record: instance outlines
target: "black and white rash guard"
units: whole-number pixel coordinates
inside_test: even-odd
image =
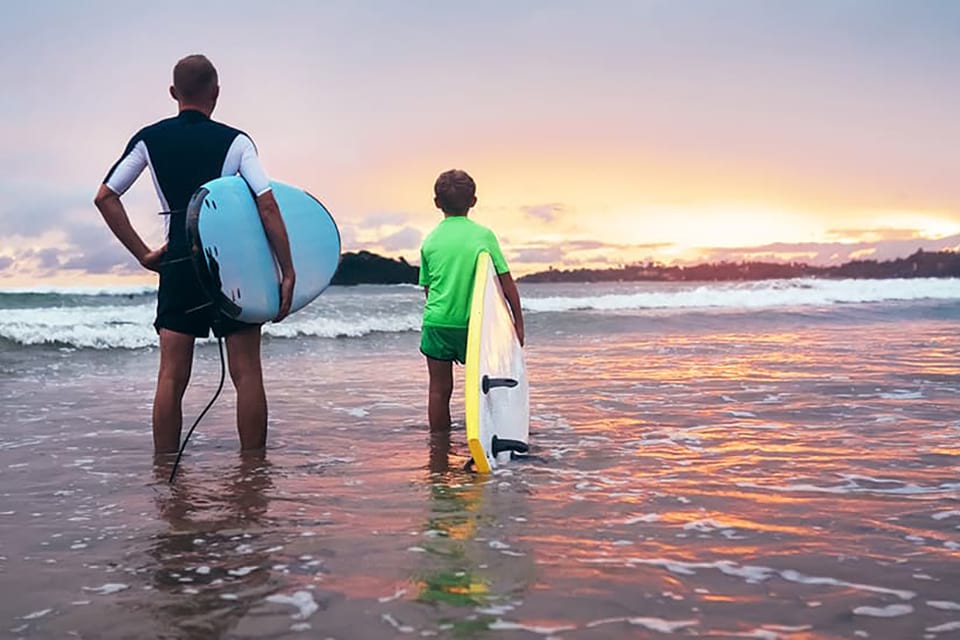
[[[110,170],[103,182],[114,193],[121,195],[129,189],[145,168],[149,166],[161,207],[170,214],[167,219],[168,252],[178,254],[186,251],[185,222],[185,210],[193,193],[204,183],[222,176],[241,175],[256,196],[270,190],[269,180],[257,156],[256,149],[251,139],[241,131],[212,120],[203,113],[192,110],[183,110],[178,116],[160,121],[141,129],[129,142],[121,157]]]

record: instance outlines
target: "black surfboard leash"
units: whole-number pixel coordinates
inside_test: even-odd
[[[196,270],[201,286],[207,294],[209,301],[184,313],[193,313],[206,309],[213,314],[213,323],[215,327],[219,320],[219,313],[213,293],[206,287],[206,283],[196,258],[203,255],[202,247],[199,242],[199,237],[195,230],[191,231],[190,221],[191,207],[193,215],[193,223],[196,224],[196,219],[199,214],[199,207],[207,191],[201,188],[194,194],[187,208],[160,212],[160,215],[174,215],[186,213],[188,218],[186,230],[188,245],[194,244],[192,253],[184,257],[168,260],[167,264],[185,261],[192,261]],[[224,354],[223,338],[218,335],[218,347],[220,363],[220,378],[216,392],[189,429],[180,447],[169,478],[168,483],[172,484],[188,442],[197,426],[219,397],[225,382],[226,365]]]
[[[218,337],[218,343],[220,363],[220,378],[218,387],[213,397],[199,415],[189,430],[181,445],[170,475],[168,483],[172,484],[182,457],[192,434],[202,419],[210,409],[218,398],[223,388],[225,381],[225,372],[226,370],[222,337]]]

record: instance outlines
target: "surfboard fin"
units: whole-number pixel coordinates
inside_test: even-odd
[[[481,387],[484,394],[488,394],[491,389],[496,388],[512,388],[518,386],[518,381],[511,378],[492,378],[486,375],[484,375],[481,382]]]
[[[492,437],[491,450],[494,456],[497,456],[499,453],[509,451],[512,453],[526,454],[529,449],[527,443],[518,440],[502,439],[495,435]]]

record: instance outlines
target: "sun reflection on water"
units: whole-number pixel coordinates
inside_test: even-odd
[[[430,437],[424,421],[425,373],[412,335],[362,347],[334,340],[310,350],[294,342],[265,364],[273,413],[271,443],[265,460],[235,458],[231,400],[228,396],[197,435],[173,488],[144,468],[142,441],[148,432],[117,410],[132,392],[149,398],[151,384],[106,361],[93,377],[102,386],[85,392],[78,412],[72,379],[13,388],[9,405],[34,431],[0,436],[0,471],[9,482],[0,566],[24,582],[2,605],[13,619],[50,607],[42,630],[58,638],[76,629],[102,633],[107,610],[116,637],[175,629],[179,637],[411,637],[596,638],[696,636],[800,639],[853,637],[858,630],[876,638],[945,637],[959,607],[953,586],[960,583],[960,484],[957,480],[960,340],[943,324],[914,321],[907,329],[893,323],[731,330],[635,331],[550,340],[532,331],[527,357],[531,379],[531,458],[482,477],[463,469],[468,455],[461,426],[445,437]],[[78,431],[79,416],[101,416],[95,438]],[[35,396],[48,406],[44,420],[31,422],[27,413]],[[286,383],[291,365],[307,384]],[[201,379],[193,393],[200,399],[212,390]],[[29,594],[48,594],[50,605],[38,606]],[[31,526],[32,540],[16,532],[34,521]]]

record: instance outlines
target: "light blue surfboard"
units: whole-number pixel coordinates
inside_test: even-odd
[[[201,186],[193,196],[187,208],[187,234],[200,280],[213,302],[225,315],[242,322],[261,323],[274,319],[279,311],[279,293],[280,271],[261,223],[254,196],[242,177],[232,176],[215,179]],[[329,284],[339,264],[341,247],[339,232],[331,215],[317,199],[301,189],[279,182],[270,182],[287,231],[296,277],[291,313],[303,308],[318,296]]]

